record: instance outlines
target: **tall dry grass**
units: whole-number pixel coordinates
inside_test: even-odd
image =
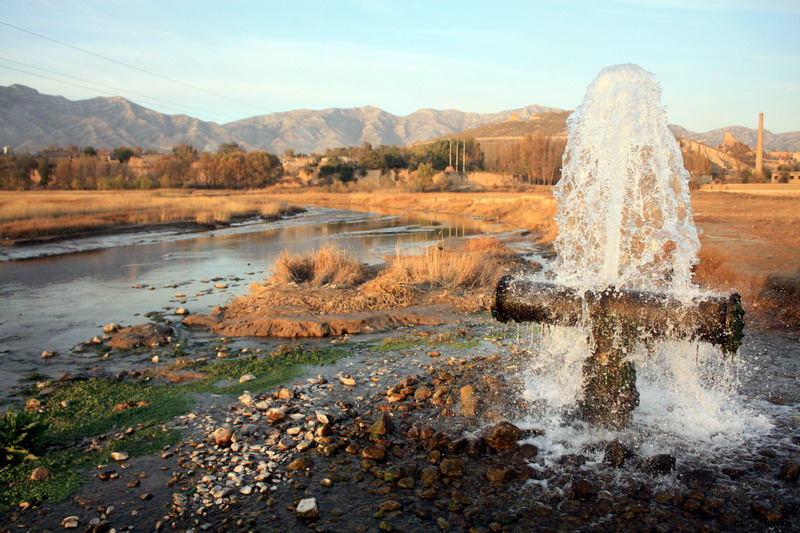
[[[344,251],[338,249],[328,243],[321,248],[302,255],[289,253],[286,249],[278,256],[271,272],[270,281],[277,284],[296,283],[308,283],[314,286],[332,285],[341,286],[351,286],[363,283],[366,276],[366,271],[364,265]]]
[[[249,192],[234,193],[178,191],[129,191],[123,192],[101,191],[37,191],[33,192],[5,192],[0,205],[0,237],[4,239],[18,239],[70,234],[128,225],[192,222],[203,224],[226,223],[237,217],[261,215],[269,218],[292,210],[284,199],[278,200]]]

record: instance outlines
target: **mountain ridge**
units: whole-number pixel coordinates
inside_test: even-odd
[[[541,113],[564,113],[561,109],[535,105],[492,113],[481,113],[423,108],[401,117],[371,105],[354,108],[300,109],[255,116],[222,124],[202,120],[183,114],[168,115],[152,110],[119,96],[72,100],[59,96],[47,95],[27,86],[15,84],[0,88],[0,144],[16,151],[36,151],[46,146],[73,144],[98,148],[134,146],[164,151],[184,141],[201,150],[214,151],[220,144],[236,142],[248,149],[263,149],[279,154],[289,147],[299,152],[321,152],[328,148],[358,145],[368,142],[374,145],[407,145],[514,118],[524,121]],[[678,135],[714,146],[721,143],[725,131],[733,131],[736,140],[755,145],[755,130],[737,126],[697,134],[674,124],[671,129]],[[800,132],[777,134],[765,131],[765,147],[769,150],[800,151]]]

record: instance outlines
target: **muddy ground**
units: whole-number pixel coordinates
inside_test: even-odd
[[[794,420],[775,437],[724,458],[700,463],[679,455],[645,453],[640,442],[599,442],[552,459],[536,446],[545,428],[513,424],[528,407],[522,399],[520,377],[530,345],[509,329],[484,318],[436,328],[420,327],[348,340],[351,356],[332,365],[309,368],[301,379],[258,394],[201,396],[194,410],[167,425],[182,430],[182,442],[156,455],[102,465],[86,473],[92,479],[67,502],[9,509],[2,520],[3,531],[62,531],[67,517],[77,517],[77,530],[87,531],[540,531],[800,531],[798,473],[800,449],[796,404]],[[396,337],[417,342],[408,346],[376,348],[383,337]]]

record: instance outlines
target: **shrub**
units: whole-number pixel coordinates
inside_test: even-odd
[[[320,249],[309,252],[302,256],[298,254],[291,254],[285,250],[278,256],[272,270],[271,281],[278,283],[300,283],[309,282],[317,286],[332,284],[342,286],[352,286],[363,282],[365,278],[365,270],[363,265],[343,251],[337,249],[329,244],[327,244]]]

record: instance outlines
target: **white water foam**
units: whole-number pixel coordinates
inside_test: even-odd
[[[697,261],[699,242],[693,221],[688,188],[689,175],[683,167],[682,157],[675,138],[669,130],[665,110],[660,104],[661,89],[653,74],[635,65],[626,64],[604,68],[588,88],[583,102],[567,119],[568,135],[561,180],[553,189],[558,202],[557,222],[560,229],[554,245],[558,254],[553,270],[559,283],[589,289],[600,289],[610,286],[660,291],[687,288],[691,283],[691,268]]]
[[[558,236],[554,244],[557,254],[548,274],[558,283],[586,291],[611,287],[671,293],[682,300],[702,295],[702,290],[691,281],[691,268],[697,261],[699,242],[693,220],[686,172],[676,140],[668,128],[665,109],[660,105],[661,89],[653,74],[633,64],[604,68],[588,88],[583,102],[568,119],[568,138],[561,180],[553,191],[558,200]],[[575,409],[581,393],[583,364],[592,350],[589,328],[551,327],[531,348],[531,362],[525,377],[525,398],[532,407],[526,426],[544,426],[545,434],[532,440],[546,457],[579,452],[585,444],[617,438],[636,444],[640,452],[696,454],[712,453],[739,446],[773,427],[768,418],[750,409],[736,392],[745,363],[739,358],[726,357],[717,348],[697,342],[650,340],[646,349],[641,342],[628,356],[636,367],[640,404],[629,427],[619,431],[593,427],[575,418]]]

